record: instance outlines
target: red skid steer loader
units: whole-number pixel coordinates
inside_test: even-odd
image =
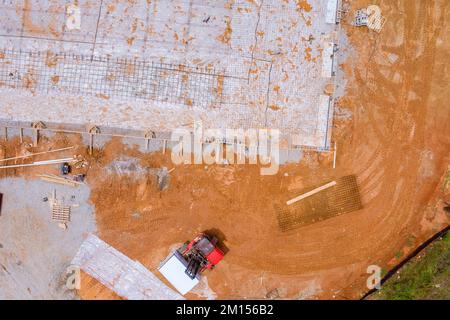
[[[202,233],[196,237],[193,241],[187,242],[181,247],[174,252],[167,258],[163,261],[158,270],[182,295],[186,294],[188,292],[199,283],[201,274],[204,270],[213,268],[223,259],[224,255],[223,251],[217,247],[217,239],[206,234]]]

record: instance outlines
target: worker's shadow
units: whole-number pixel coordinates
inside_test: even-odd
[[[217,246],[220,250],[221,249],[224,254],[227,254],[229,250],[229,249],[225,244],[226,238],[223,232],[216,228],[212,228],[212,229],[205,230],[205,232],[203,233],[216,237],[218,241]]]

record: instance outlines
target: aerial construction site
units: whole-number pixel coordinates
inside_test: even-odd
[[[186,300],[369,299],[405,264],[446,234],[450,223],[450,120],[448,67],[450,4],[440,0],[0,0],[0,299],[117,299]],[[447,280],[437,286],[449,289]]]

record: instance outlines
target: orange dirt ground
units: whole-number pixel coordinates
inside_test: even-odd
[[[106,174],[104,166],[122,154],[139,157],[143,166],[173,168],[169,154],[142,155],[136,148],[128,148],[117,139],[113,139],[101,150],[97,150],[87,174],[95,207],[99,237],[133,259],[137,259],[153,272],[175,244],[191,239],[199,232],[209,230],[216,232],[229,250],[225,258],[214,271],[206,273],[209,286],[219,298],[263,298],[276,287],[281,298],[304,298],[357,299],[366,292],[367,266],[374,264],[388,270],[432,234],[448,225],[449,217],[439,210],[426,210],[430,200],[442,196],[438,186],[450,162],[450,109],[448,105],[449,86],[446,54],[450,44],[444,23],[449,20],[449,1],[377,0],[388,22],[379,34],[345,25],[350,44],[358,50],[343,66],[348,80],[346,96],[339,101],[339,107],[352,112],[351,119],[334,121],[333,139],[338,145],[337,169],[332,170],[332,154],[307,153],[301,163],[282,166],[277,176],[261,176],[257,166],[177,166],[171,174],[168,189],[159,193],[151,177],[133,178]],[[291,199],[290,190],[315,185],[350,174],[357,175],[364,209],[284,233],[280,233],[273,204]],[[83,275],[80,297],[114,299],[115,295],[95,281]],[[352,9],[370,5],[369,1],[351,1]],[[79,137],[71,136],[67,140],[80,143]],[[201,298],[190,293],[187,298]],[[66,140],[57,146],[70,144]],[[398,56],[394,62],[391,53]],[[137,211],[139,218],[133,216]]]

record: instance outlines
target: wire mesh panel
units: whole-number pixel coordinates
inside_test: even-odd
[[[291,205],[275,205],[275,210],[277,213],[279,226],[282,231],[288,231],[304,225],[310,224],[334,217],[346,213],[362,209],[362,205],[359,191],[355,175],[349,175],[336,180],[336,185],[330,188],[315,194]],[[313,190],[314,188],[307,190],[299,190],[303,192],[295,192],[296,195]]]
[[[149,100],[206,107],[219,103],[222,99],[222,92],[219,87],[223,85],[224,74],[216,73],[214,69],[131,59],[125,59],[65,54],[56,54],[48,52],[5,51],[0,51],[0,86],[22,89],[28,89],[34,92],[42,92],[57,91],[80,95],[91,95],[106,98],[114,98],[126,100],[134,99]]]

